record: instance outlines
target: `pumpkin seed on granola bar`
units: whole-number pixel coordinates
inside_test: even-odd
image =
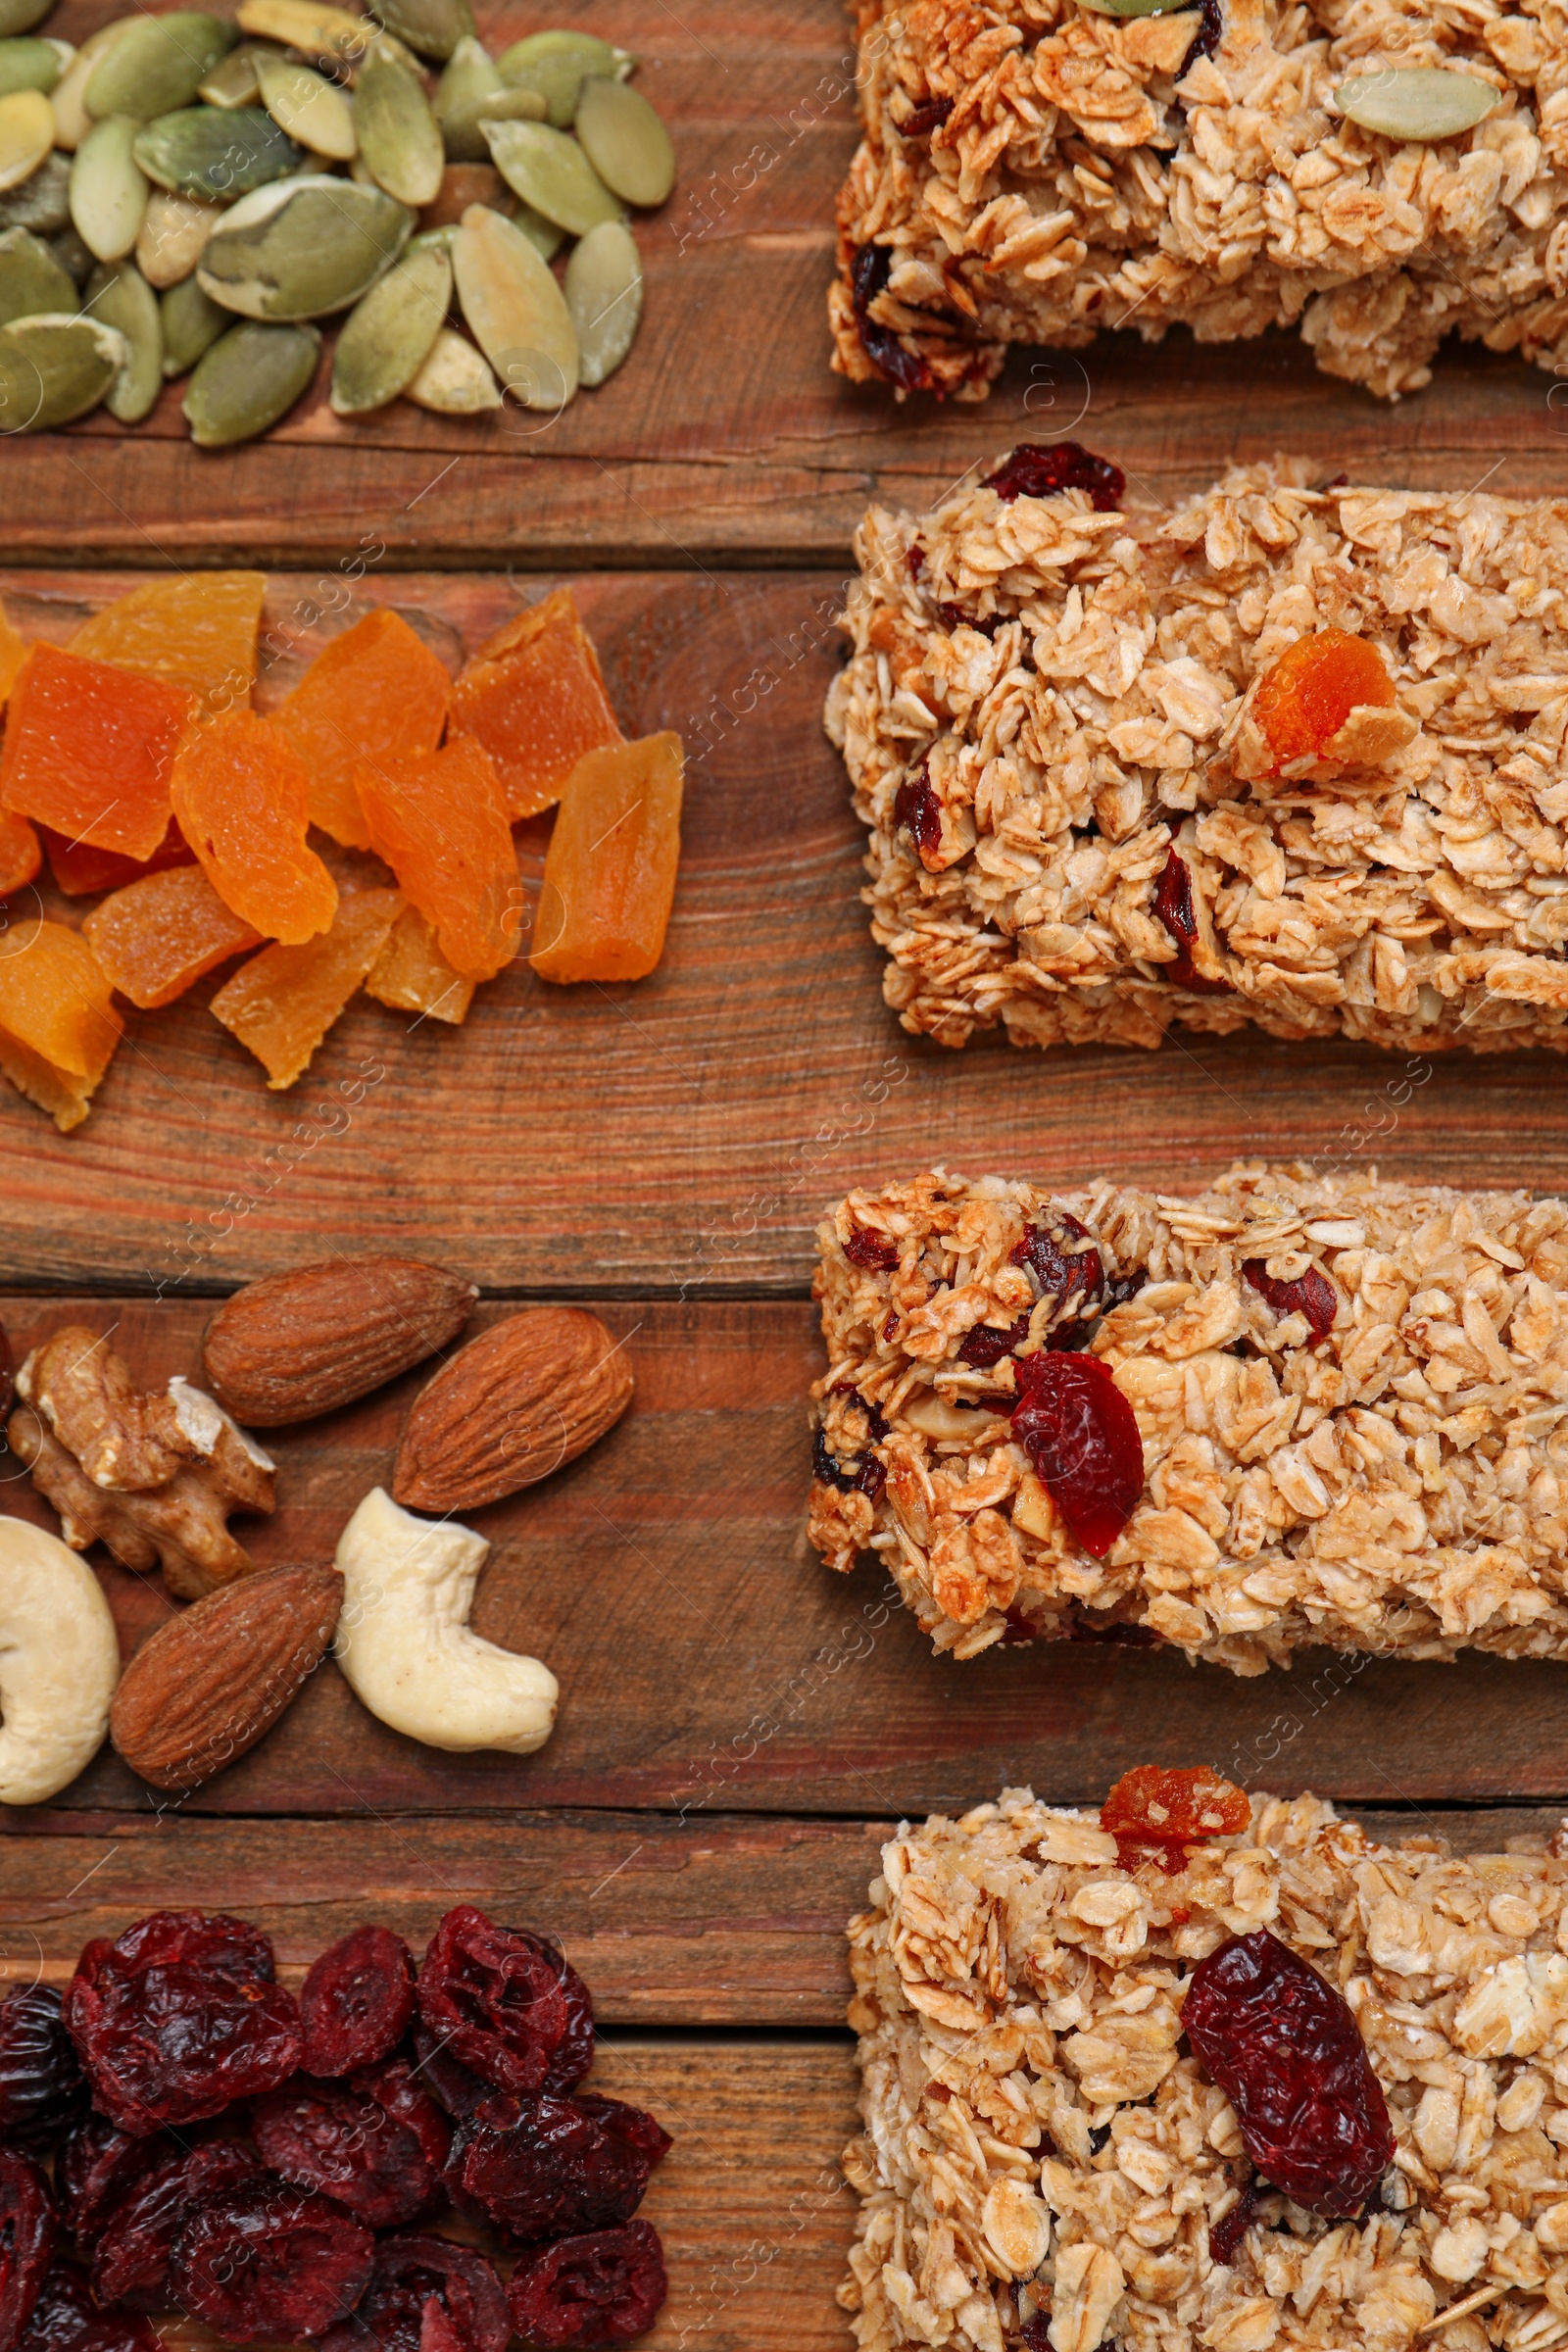
[[[135,120],[126,116],[111,116],[94,124],[76,151],[71,173],[70,202],[73,224],[91,253],[100,262],[116,261],[131,253],[137,241],[148,202],[148,182],[135,158],[139,130]]]
[[[100,404],[126,363],[129,351],[122,334],[98,321],[78,315],[42,314],[0,328],[0,435],[45,430],[71,422]]]
[[[1446,66],[1362,71],[1341,82],[1334,92],[1335,103],[1346,118],[1367,131],[1403,141],[1433,141],[1463,135],[1485,120],[1501,101],[1502,91],[1474,74]]]
[[[98,121],[110,115],[128,115],[141,122],[191,105],[205,76],[236,45],[237,33],[233,24],[193,12],[172,12],[167,15],[133,17],[128,32],[97,61],[82,93],[87,116]]]
[[[257,437],[282,418],[308,388],[316,371],[320,350],[320,334],[313,325],[262,323],[247,319],[230,329],[208,349],[197,365],[182,408],[198,447],[223,447]]]
[[[493,411],[503,406],[502,395],[484,356],[455,330],[443,326],[419,371],[407,386],[405,396],[418,406],[434,414],[467,416]]]
[[[145,417],[155,406],[162,386],[164,350],[161,317],[157,296],[131,261],[123,261],[116,265],[100,265],[87,285],[84,308],[102,323],[121,332],[128,353],[104,403],[116,419],[129,424]]]
[[[343,92],[317,70],[272,51],[256,54],[255,70],[262,105],[280,129],[310,152],[336,161],[351,161],[358,149],[353,106]]]
[[[361,69],[356,84],[355,117],[361,157],[379,185],[399,201],[415,208],[432,202],[439,190],[446,158],[440,128],[418,76],[382,46],[376,47]]]
[[[599,386],[622,362],[631,348],[640,318],[644,278],[635,239],[623,222],[610,221],[599,224],[578,242],[567,263],[564,283],[565,300],[578,341],[580,382],[587,387]]]
[[[193,274],[166,290],[160,304],[163,344],[163,371],[166,379],[189,373],[205,352],[233,325],[233,314],[212,300]]]
[[[466,320],[503,387],[523,407],[546,412],[559,411],[572,399],[579,379],[576,335],[560,286],[530,241],[515,224],[484,207],[472,206],[465,215],[452,252],[458,294]]]
[[[75,307],[75,286],[48,246],[26,228],[17,227],[0,232],[0,326],[22,318],[47,313],[72,312]]]
[[[545,219],[579,236],[603,220],[621,218],[620,203],[600,180],[583,150],[569,134],[533,122],[484,121],[480,124],[497,169],[516,194]]]
[[[273,183],[251,194],[230,210],[209,239],[196,274],[205,292],[221,305],[252,318],[296,322],[332,314],[355,304],[399,256],[414,224],[407,210],[383,192],[322,173]]]
[[[575,134],[603,185],[624,201],[645,208],[661,206],[669,195],[675,176],[675,152],[665,124],[646,98],[626,81],[591,75],[582,84],[575,119]]]
[[[417,242],[363,298],[342,326],[334,356],[330,401],[334,413],[344,416],[369,413],[386,406],[407,388],[423,365],[445,321],[453,292],[453,266],[447,245]]]
[[[584,77],[591,75],[625,77],[636,63],[630,54],[596,36],[563,27],[535,32],[511,45],[496,61],[503,77],[510,84],[534,88],[547,100],[549,122],[559,129],[568,128],[573,122]]]

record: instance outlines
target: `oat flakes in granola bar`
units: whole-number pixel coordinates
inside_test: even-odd
[[[1306,486],[1304,463],[1240,468],[1181,509],[1110,505],[1083,452],[1070,478],[1098,485],[1039,498],[971,485],[920,517],[872,507],[861,525],[846,622],[854,653],[831,689],[826,715],[868,833],[872,937],[889,953],[883,992],[906,1029],[953,1047],[1002,1023],[1013,1043],[1158,1045],[1169,1023],[1222,1033],[1252,1023],[1285,1040],[1342,1034],[1411,1053],[1568,1044],[1568,502]],[[1279,760],[1255,715],[1260,686],[1302,639],[1351,637],[1384,706],[1354,710],[1327,755]]]
[[[1298,326],[1320,368],[1392,398],[1427,384],[1437,344],[1447,331],[1550,367],[1568,353],[1568,10],[1557,0],[1461,10],[1427,0],[1223,0],[1126,22],[1060,0],[858,0],[862,138],[838,203],[840,271],[829,296],[835,369],[855,380],[982,399],[1012,343],[1081,347],[1102,327],[1130,326],[1154,343],[1178,322],[1208,343]],[[1444,90],[1491,111],[1458,135],[1404,139],[1362,128],[1339,113],[1334,95],[1348,79],[1389,71],[1440,70]]]
[[[930,2345],[948,2352],[1402,2352],[1419,2339],[1446,2352],[1537,2352],[1568,2338],[1568,1835],[1494,1855],[1454,1856],[1433,1836],[1382,1847],[1321,1800],[1252,1797],[1250,1829],[1187,1848],[1185,1869],[1125,1868],[1094,1813],[1059,1810],[1010,1788],[961,1818],[900,1827],[850,1935],[864,2129],[843,2159],[862,2208],[842,2300],[862,2352]],[[1358,2221],[1305,2211],[1253,2175],[1232,2107],[1182,2037],[1182,2007],[1194,1967],[1230,1937],[1266,1930],[1344,1995],[1386,2101],[1396,2154]],[[1252,2189],[1229,2261],[1214,2260],[1208,2238]]]
[[[1568,1202],[1253,1165],[1236,1167],[1191,1200],[1100,1182],[1058,1194],[1026,1182],[934,1172],[848,1196],[819,1228],[818,1295],[828,1368],[817,1384],[809,1534],[826,1562],[842,1571],[873,1552],[937,1648],[966,1659],[1003,1639],[1159,1641],[1245,1674],[1287,1662],[1303,1645],[1445,1660],[1471,1646],[1508,1656],[1568,1658]],[[1051,1450],[1027,1405],[1049,1366],[1085,1367],[1132,1407],[1141,1455],[1110,1531],[1075,1511],[1077,1482],[1101,1476],[1093,1411]]]

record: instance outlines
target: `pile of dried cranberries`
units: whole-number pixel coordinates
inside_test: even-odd
[[[276,1983],[270,1939],[226,1915],[164,1911],[84,1949],[65,1995],[34,1985],[0,2001],[0,2352],[158,2352],[159,2336],[143,2314],[179,2309],[232,2343],[310,2336],[326,2352],[504,2352],[514,2329],[531,2347],[622,2345],[647,2330],[667,2293],[658,2232],[632,2216],[670,2139],[651,2114],[578,2089],[595,2050],[589,1988],[550,1941],[461,1905],[444,1916],[418,1972],[403,1939],[379,1925],[362,1926],[314,1964],[296,2000]],[[426,2230],[447,2202],[519,2257],[508,2287],[484,2255]]]

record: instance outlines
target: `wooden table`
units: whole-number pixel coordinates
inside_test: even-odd
[[[829,376],[822,315],[833,191],[851,146],[848,43],[836,0],[567,0],[540,13],[509,1],[480,20],[491,40],[572,20],[631,45],[679,143],[683,180],[664,217],[643,224],[648,317],[633,363],[546,430],[515,413],[473,426],[396,409],[347,425],[315,394],[266,445],[202,457],[184,439],[174,392],[133,435],[102,419],[0,453],[0,594],[24,632],[58,637],[145,570],[241,561],[270,566],[265,708],[347,610],[391,603],[452,662],[553,577],[572,576],[628,732],[678,727],[690,752],[681,880],[665,961],[637,988],[549,990],[519,965],[481,995],[461,1037],[358,1004],[294,1093],[275,1097],[195,998],[138,1016],[85,1128],[64,1142],[8,1090],[0,1101],[3,1314],[19,1351],[69,1317],[109,1333],[146,1382],[195,1368],[208,1300],[254,1275],[332,1251],[416,1250],[474,1276],[491,1321],[518,1298],[589,1298],[630,1347],[637,1401],[606,1444],[530,1494],[477,1516],[495,1547],[475,1611],[480,1632],[547,1658],[563,1685],[560,1730],[536,1758],[436,1756],[370,1721],[327,1667],[257,1751],[183,1804],[155,1800],[108,1751],[50,1808],[6,1816],[0,1900],[5,1972],[64,1978],[80,1943],[163,1903],[223,1906],[267,1925],[289,1971],[368,1914],[421,1941],[457,1898],[553,1930],[595,1987],[605,2036],[595,2082],[656,2106],[677,2137],[646,2206],[668,2239],[674,2290],[651,2344],[690,2352],[844,2352],[849,2328],[833,2302],[851,2219],[833,2160],[855,2118],[842,1937],[889,1823],[1026,1781],[1051,1798],[1092,1801],[1132,1761],[1211,1762],[1250,1786],[1324,1791],[1384,1826],[1415,1816],[1472,1846],[1539,1826],[1568,1794],[1559,1672],[1534,1665],[1396,1666],[1316,1656],[1255,1681],[1122,1648],[1016,1649],[944,1667],[867,1572],[841,1583],[806,1546],[804,1392],[818,1362],[808,1289],[814,1221],[845,1186],[936,1161],[1076,1181],[1098,1169],[1179,1187],[1240,1156],[1352,1156],[1405,1174],[1559,1188],[1568,1127],[1556,1063],[1518,1055],[1444,1063],[1396,1110],[1389,1059],[1345,1046],[1280,1047],[1258,1038],[1034,1057],[983,1041],[960,1055],[905,1037],[886,1010],[858,895],[859,841],[819,717],[854,526],[869,497],[921,502],[991,451],[1074,430],[1155,492],[1201,485],[1228,460],[1298,449],[1360,479],[1530,492],[1568,489],[1568,426],[1547,377],[1485,356],[1445,353],[1432,390],[1391,410],[1318,376],[1284,337],[1242,355],[1113,338],[1085,356],[1018,359],[987,408],[903,407]],[[345,1414],[281,1436],[280,1510],[254,1538],[265,1560],[326,1559],[351,1508],[386,1472],[416,1376]],[[168,1612],[159,1591],[104,1566],[127,1648]],[[79,36],[118,5],[68,0],[49,26]],[[48,1521],[15,1463],[0,1456],[9,1509]],[[536,881],[548,823],[523,830],[524,872]]]

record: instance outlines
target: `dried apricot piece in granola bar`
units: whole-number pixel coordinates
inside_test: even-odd
[[[0,770],[0,803],[13,811],[38,819],[74,841],[84,841],[137,859],[150,858],[164,840],[171,812],[170,778],[174,753],[194,708],[186,689],[36,642],[27,654],[11,692]]]
[[[466,1020],[476,983],[454,969],[441,953],[432,924],[415,906],[406,907],[366,982],[366,992],[386,1005],[460,1026]]]
[[[559,799],[579,759],[586,753],[623,740],[607,693],[595,649],[581,623],[570,588],[561,588],[516,616],[486,642],[461,672],[452,690],[453,722],[481,742],[495,762],[514,821],[543,811]]]
[[[270,946],[244,965],[214,995],[212,1012],[267,1067],[270,1090],[292,1086],[379,957],[404,904],[398,891],[372,889],[344,894],[329,932],[299,946]]]
[[[263,935],[237,915],[218,894],[201,865],[190,863],[144,877],[111,894],[84,919],[83,934],[112,985],[138,1008],[153,1009],[172,1003],[208,972],[234,956],[261,945]]]
[[[66,926],[36,916],[0,932],[0,1067],[20,1091],[51,1114],[63,1133],[79,1123],[122,1033],[109,983],[83,938]]]
[[[337,904],[337,888],[328,870],[308,844],[309,783],[303,762],[275,726],[247,710],[236,710],[191,729],[174,761],[172,782],[174,809],[182,831],[213,885],[227,906],[262,936],[296,946],[329,929]]]
[[[501,787],[488,753],[470,736],[459,735],[442,750],[418,759],[363,763],[356,771],[356,784],[373,848],[391,867],[407,899],[434,924],[439,949],[457,970],[477,981],[492,977],[515,955],[521,912],[516,859]]]
[[[56,887],[68,897],[95,896],[174,866],[192,864],[195,857],[172,816],[163,841],[148,860],[130,858],[113,851],[101,849],[89,843],[74,841],[48,827],[37,828]]]
[[[145,583],[95,613],[73,636],[70,649],[76,654],[151,675],[191,691],[208,716],[248,703],[257,668],[257,640],[267,576],[259,570],[188,573]]]
[[[1280,765],[1304,758],[1334,757],[1330,747],[1356,708],[1391,708],[1396,702],[1395,686],[1380,649],[1370,640],[1332,627],[1298,639],[1265,672],[1256,690],[1251,713]]]
[[[577,763],[562,799],[548,851],[530,961],[542,978],[556,982],[630,980],[651,973],[662,954],[679,859],[683,762],[681,738],[670,731],[590,752]]]
[[[0,899],[33,880],[40,868],[42,853],[38,835],[26,819],[7,811],[0,811]]]
[[[353,779],[360,763],[411,758],[436,750],[445,723],[450,682],[445,666],[399,614],[382,607],[365,616],[325,647],[272,715],[274,722],[302,759],[310,779],[310,818],[343,845],[368,848],[369,834]]]

